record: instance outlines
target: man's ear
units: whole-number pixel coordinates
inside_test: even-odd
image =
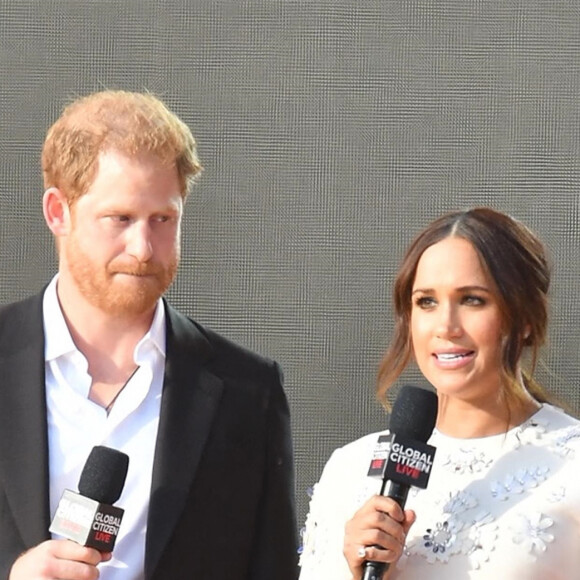
[[[43,198],[43,212],[47,225],[56,238],[66,236],[70,231],[71,221],[70,208],[65,196],[59,188],[51,187],[45,191]]]

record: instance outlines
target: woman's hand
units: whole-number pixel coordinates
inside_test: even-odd
[[[345,527],[345,536],[343,552],[355,580],[362,578],[364,562],[369,560],[388,563],[394,563],[401,557],[407,534],[416,517],[412,510],[403,510],[393,499],[383,496],[376,495],[369,499],[354,515],[347,523]]]

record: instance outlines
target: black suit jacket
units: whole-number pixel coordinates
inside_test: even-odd
[[[240,347],[183,316],[166,304],[167,352],[160,420],[155,452],[146,543],[145,580],[294,580],[297,576],[297,563],[292,450],[288,409],[278,365]],[[0,578],[6,579],[14,559],[25,550],[49,538],[48,460],[42,295],[0,308]]]

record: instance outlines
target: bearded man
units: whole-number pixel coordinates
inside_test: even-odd
[[[0,578],[15,580],[263,580],[291,580],[297,577],[292,453],[288,407],[277,364],[245,350],[175,311],[162,297],[176,275],[180,254],[180,230],[184,201],[199,170],[195,141],[188,127],[159,100],[148,94],[107,91],[86,96],[69,105],[47,134],[42,155],[45,190],[42,209],[58,250],[58,273],[41,294],[0,309]],[[113,554],[107,554],[48,533],[63,490],[76,489],[83,464],[94,445],[113,447],[130,456],[126,483],[117,505],[126,511]]]

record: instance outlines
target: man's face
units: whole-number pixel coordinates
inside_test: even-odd
[[[71,228],[61,247],[61,268],[66,268],[81,295],[92,305],[109,314],[121,316],[145,314],[153,309],[158,299],[167,289],[175,277],[180,255],[180,227],[183,205],[176,168],[163,165],[157,158],[147,155],[129,157],[114,151],[101,153],[97,174],[87,193],[79,198],[71,208]]]

